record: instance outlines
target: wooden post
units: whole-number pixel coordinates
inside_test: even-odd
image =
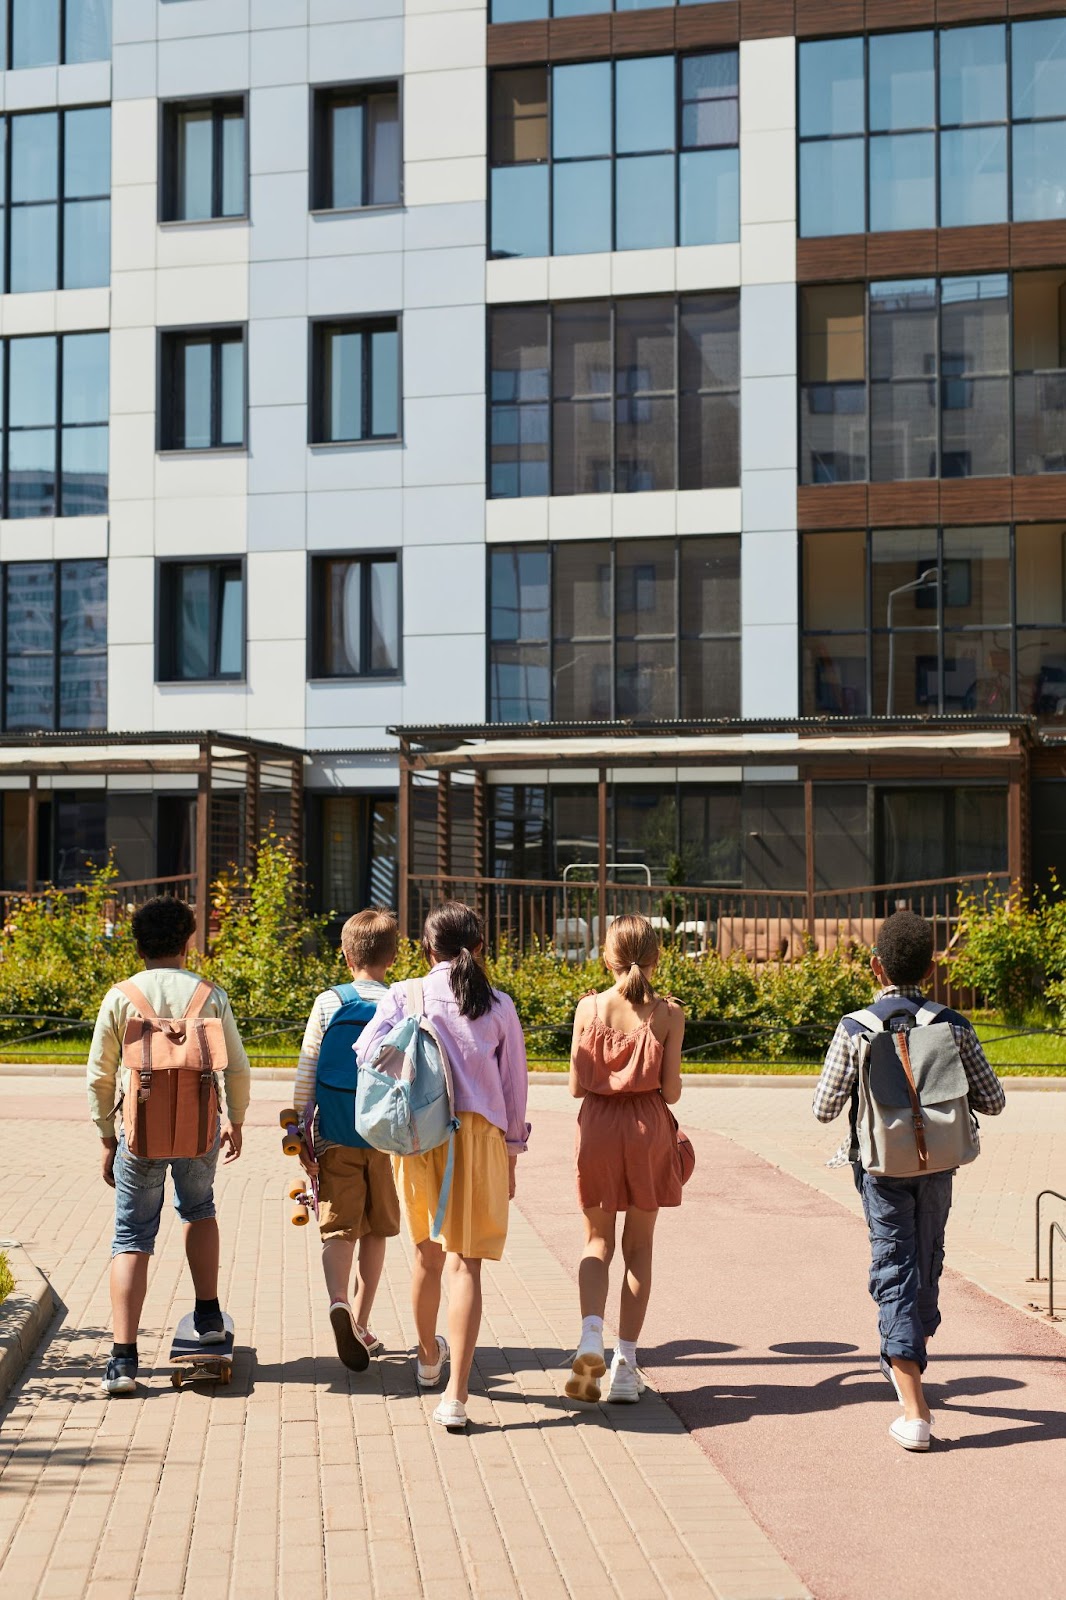
[[[290,835],[292,848],[297,862],[298,880],[297,888],[300,906],[306,909],[308,901],[308,881],[306,864],[308,859],[307,842],[304,837],[304,797],[303,784],[304,764],[302,758],[297,757],[291,762]]]
[[[488,894],[484,884],[486,863],[486,782],[484,769],[478,768],[474,774],[473,799],[473,866],[476,883],[476,909],[486,927],[488,922]]]
[[[399,782],[397,820],[398,927],[400,938],[409,938],[409,885],[410,857],[411,775],[406,744],[401,742],[399,758]]]
[[[607,801],[607,769],[600,767],[598,777],[598,933],[597,943],[601,950],[606,933],[607,897],[608,808]]]
[[[1008,867],[1011,883],[1027,890],[1030,886],[1031,865],[1029,859],[1029,793],[1030,783],[1028,747],[1023,745],[1019,751],[1019,759],[1012,761],[1009,768],[1008,792]]]
[[[196,948],[206,955],[209,945],[211,819],[211,746],[205,743],[201,748],[197,795],[196,820],[196,889],[195,910],[197,925]]]
[[[436,861],[438,878],[437,893],[439,898],[448,898],[447,891],[442,880],[451,874],[451,848],[452,826],[450,773],[446,770],[440,770],[437,777],[436,816]]]
[[[243,851],[245,869],[251,871],[254,867],[256,847],[259,841],[259,810],[260,776],[259,760],[256,753],[248,753],[245,758],[245,813]]]
[[[804,779],[806,898],[806,918],[808,935],[813,941],[815,930],[815,835],[814,812],[813,781],[809,775]]]
[[[36,774],[31,774],[29,778],[26,835],[26,893],[33,894],[36,888],[39,839],[39,797],[38,778]]]

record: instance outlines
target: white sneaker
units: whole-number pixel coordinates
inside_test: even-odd
[[[646,1384],[640,1371],[619,1354],[615,1353],[611,1366],[608,1401],[616,1403],[636,1403],[645,1392]]]
[[[453,1433],[463,1433],[467,1431],[468,1419],[465,1407],[460,1401],[442,1399],[432,1415],[435,1422]]]
[[[565,1393],[569,1398],[590,1402],[598,1401],[601,1393],[600,1380],[607,1371],[601,1329],[584,1333],[572,1362],[572,1375],[565,1384]]]
[[[433,1388],[439,1383],[445,1363],[450,1355],[448,1341],[442,1335],[437,1334],[437,1342],[439,1359],[435,1365],[429,1366],[424,1365],[416,1353],[416,1384],[421,1388]]]
[[[905,1449],[909,1451],[926,1451],[930,1450],[931,1434],[931,1424],[921,1419],[909,1420],[901,1416],[890,1427],[888,1431],[893,1439]]]

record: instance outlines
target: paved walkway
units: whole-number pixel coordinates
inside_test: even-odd
[[[485,1322],[469,1440],[451,1438],[428,1422],[435,1401],[415,1394],[406,1350],[411,1343],[405,1250],[392,1250],[375,1324],[391,1353],[358,1378],[339,1366],[333,1351],[313,1238],[288,1224],[287,1167],[278,1149],[273,1107],[257,1098],[244,1156],[220,1178],[223,1226],[223,1294],[236,1323],[239,1352],[232,1387],[171,1390],[164,1364],[169,1331],[187,1304],[179,1233],[172,1213],[164,1221],[144,1315],[141,1394],[130,1402],[99,1399],[98,1377],[109,1345],[106,1273],[112,1195],[97,1178],[98,1144],[84,1117],[81,1086],[68,1080],[40,1086],[7,1080],[8,1104],[20,1108],[19,1136],[0,1177],[1,1230],[23,1240],[65,1303],[62,1318],[0,1419],[0,1592],[58,1600],[65,1595],[104,1600],[188,1595],[200,1600],[372,1596],[399,1600],[534,1597],[800,1600],[806,1594],[735,1493],[672,1410],[654,1394],[641,1407],[577,1410],[564,1400],[562,1356],[574,1334],[575,1293],[571,1278],[520,1211],[515,1213],[507,1261],[488,1273]]]
[[[636,1408],[577,1411],[562,1398],[563,1357],[576,1332],[574,1272],[580,1236],[570,1170],[574,1108],[561,1087],[533,1087],[536,1151],[524,1160],[507,1261],[490,1271],[470,1439],[442,1435],[410,1380],[406,1249],[392,1249],[376,1324],[391,1353],[358,1378],[337,1365],[312,1238],[288,1225],[287,1166],[277,1150],[273,1107],[281,1085],[262,1085],[241,1161],[222,1177],[224,1294],[237,1322],[239,1358],[232,1388],[172,1391],[164,1364],[166,1339],[187,1298],[177,1226],[166,1216],[146,1304],[140,1397],[105,1403],[95,1387],[108,1345],[106,1272],[112,1196],[96,1178],[97,1146],[77,1082],[8,1080],[3,1087],[26,1121],[0,1177],[0,1232],[22,1238],[64,1302],[63,1315],[0,1419],[0,1584],[2,1592],[44,1597],[355,1597],[553,1596],[856,1600],[873,1597],[1062,1600],[1060,1504],[1066,1473],[1066,1389],[1060,1333],[949,1274],[934,1373],[942,1446],[927,1458],[906,1457],[885,1439],[892,1399],[876,1370],[874,1313],[865,1293],[865,1240],[847,1175],[823,1169],[838,1136],[811,1121],[807,1088],[695,1089],[685,1095],[682,1120],[695,1134],[700,1161],[682,1211],[663,1215],[644,1359],[661,1394]],[[1005,1117],[986,1126],[986,1155],[960,1179],[948,1260],[1007,1299],[1030,1299],[1031,1203],[1066,1148],[1066,1095],[1011,1094]],[[898,1494],[910,1506],[905,1547],[884,1518],[885,1494]]]

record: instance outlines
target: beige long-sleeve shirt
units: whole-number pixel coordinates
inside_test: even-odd
[[[137,1014],[127,997],[114,987],[105,995],[96,1021],[87,1066],[87,1089],[90,1113],[103,1139],[114,1137],[113,1107],[128,1087],[128,1073],[121,1065],[122,1043],[128,1018]],[[251,1069],[226,992],[216,985],[201,1014],[221,1018],[228,1064],[223,1074],[225,1103],[228,1119],[236,1124],[242,1123],[250,1100]],[[134,975],[130,978],[159,1017],[183,1016],[201,979],[196,973],[179,968],[157,968]]]

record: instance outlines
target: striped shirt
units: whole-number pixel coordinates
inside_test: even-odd
[[[317,1086],[317,1068],[323,1036],[330,1021],[343,1003],[336,990],[330,989],[319,995],[314,1002],[305,1030],[295,1076],[293,1094],[293,1104],[298,1116],[302,1117],[307,1106],[315,1102]],[[390,992],[387,986],[372,979],[352,980],[352,985],[363,1000],[377,1004]],[[330,1148],[329,1144],[318,1140],[317,1119],[314,1134],[316,1150]]]

